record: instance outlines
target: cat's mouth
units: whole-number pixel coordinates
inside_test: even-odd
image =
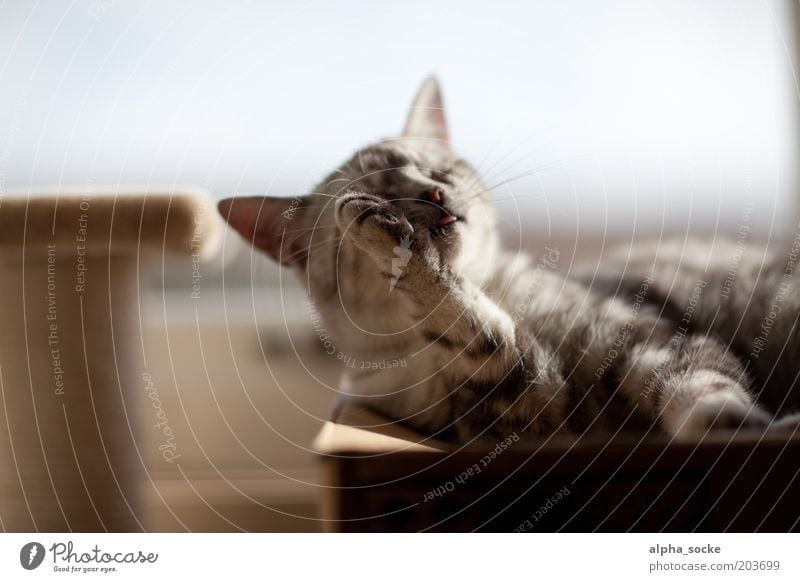
[[[439,223],[438,221],[438,226],[446,226],[452,223],[457,221],[458,219],[457,217],[449,214],[446,214],[440,218]]]
[[[457,222],[463,219],[457,215],[451,213],[443,207],[441,210],[441,215],[435,223],[428,228],[434,237],[442,236],[446,236],[450,234],[454,228]]]
[[[426,203],[424,204],[415,204],[402,209],[406,217],[410,222],[415,230],[427,229],[433,239],[437,239],[446,238],[455,232],[457,223],[465,222],[465,217],[442,204],[436,204]]]

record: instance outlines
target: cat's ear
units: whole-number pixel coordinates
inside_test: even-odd
[[[450,148],[449,136],[441,90],[437,79],[433,75],[424,81],[415,98],[408,116],[403,133],[403,138],[421,138],[436,141],[446,148]]]
[[[303,243],[301,220],[296,220],[296,216],[300,216],[307,201],[303,198],[258,197],[227,198],[218,203],[218,209],[223,218],[244,238],[282,264],[291,265],[304,262],[307,258],[307,245]]]

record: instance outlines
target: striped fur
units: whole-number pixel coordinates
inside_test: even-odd
[[[726,268],[697,260],[685,261],[665,251],[656,265],[648,254],[604,269],[605,279],[564,278],[556,273],[557,250],[550,249],[536,258],[501,250],[490,195],[473,169],[454,154],[448,143],[439,87],[430,79],[421,91],[406,125],[413,132],[360,150],[311,194],[300,199],[228,199],[219,208],[237,230],[266,252],[295,269],[340,350],[356,362],[383,362],[404,358],[408,367],[346,367],[341,386],[350,397],[430,435],[465,442],[491,443],[515,433],[528,440],[553,435],[624,430],[664,431],[677,437],[694,438],[716,428],[767,428],[773,419],[753,397],[758,393],[771,412],[786,412],[796,405],[796,393],[784,403],[786,379],[797,372],[798,335],[791,322],[800,312],[793,282],[783,299],[780,320],[771,324],[772,340],[757,360],[743,358],[783,271],[774,260],[755,259],[767,268],[757,304],[751,309],[742,299],[757,264],[749,259],[739,266],[743,277],[731,286],[725,282]],[[787,364],[772,384],[766,379],[769,361]],[[722,315],[714,316],[723,282],[730,298]],[[790,432],[798,425],[794,416],[774,426]],[[789,346],[786,356],[778,348]]]

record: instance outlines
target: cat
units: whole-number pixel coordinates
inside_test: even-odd
[[[661,432],[678,439],[697,439],[716,429],[796,431],[797,415],[775,420],[772,413],[790,411],[799,400],[797,391],[787,390],[797,369],[798,334],[792,325],[800,311],[800,296],[790,280],[768,346],[754,367],[747,354],[785,270],[778,257],[753,251],[742,258],[722,310],[716,309],[730,261],[704,267],[701,250],[688,255],[682,247],[662,247],[659,257],[646,253],[603,269],[604,278],[561,275],[552,265],[558,260],[558,249],[548,249],[538,258],[502,250],[491,194],[473,168],[452,150],[438,81],[429,77],[418,91],[400,138],[383,140],[360,150],[309,194],[299,198],[239,197],[222,200],[218,209],[229,225],[259,249],[295,271],[341,353],[370,366],[344,366],[341,389],[351,398],[430,437],[465,444],[489,444],[514,434],[527,441],[553,436],[633,430]],[[768,360],[792,365],[770,382]],[[769,271],[753,301],[748,301],[760,267]],[[398,361],[408,363],[402,367],[383,364]]]

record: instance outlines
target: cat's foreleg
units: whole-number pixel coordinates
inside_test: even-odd
[[[376,266],[387,280],[387,290],[393,293],[399,309],[408,314],[413,325],[424,340],[459,357],[476,379],[495,377],[515,364],[520,358],[514,323],[510,315],[489,298],[475,285],[453,272],[446,258],[445,243],[438,247],[427,227],[419,227],[415,230],[405,217],[384,200],[363,193],[352,193],[337,200],[336,220],[348,240],[374,259]]]
[[[667,433],[679,438],[697,438],[717,429],[765,429],[770,423],[770,416],[754,403],[744,371],[736,358],[717,341],[709,337],[691,337],[682,341],[674,352],[663,348],[633,348],[624,376],[628,394],[640,408],[648,412]],[[636,386],[632,385],[631,379],[636,381]]]
[[[370,256],[389,282],[399,309],[409,315],[409,323],[418,333],[427,353],[436,354],[430,361],[436,369],[425,370],[426,383],[443,386],[448,396],[439,402],[449,408],[448,422],[462,441],[485,440],[489,442],[515,434],[519,436],[549,434],[562,430],[566,396],[562,379],[552,364],[547,365],[548,353],[533,338],[520,333],[512,317],[474,284],[453,271],[447,260],[447,241],[433,240],[429,231],[423,227],[416,229],[385,201],[362,193],[343,196],[337,203],[337,223],[350,241]],[[392,261],[399,256],[403,257],[403,266]],[[408,253],[400,253],[397,249],[408,249]]]

